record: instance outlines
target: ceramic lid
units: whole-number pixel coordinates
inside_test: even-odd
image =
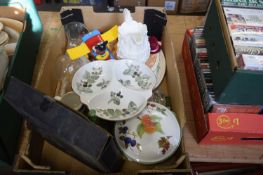
[[[143,164],[150,164],[157,163],[166,159],[174,153],[178,147],[180,143],[181,137],[181,130],[175,115],[167,108],[157,103],[153,102],[148,102],[147,106],[145,107],[144,111],[137,116],[129,120],[116,123],[115,128],[115,136],[117,143],[126,156],[130,159]]]

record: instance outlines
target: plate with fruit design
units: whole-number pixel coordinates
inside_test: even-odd
[[[172,155],[177,149],[180,143],[181,139],[181,129],[174,113],[164,106],[154,102],[148,102],[146,107],[144,109],[138,116],[131,119],[125,121],[117,122],[115,126],[114,132],[117,143],[125,155],[130,159],[139,163],[146,164],[152,164],[160,162],[166,159]]]

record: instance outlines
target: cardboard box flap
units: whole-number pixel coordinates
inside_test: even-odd
[[[220,22],[221,26],[221,30],[223,31],[225,42],[226,48],[227,46],[227,51],[229,55],[229,58],[231,62],[232,68],[233,70],[237,68],[238,64],[236,60],[236,57],[234,52],[232,48],[232,44],[230,36],[231,36],[229,31],[228,29],[228,25],[225,19],[225,16],[223,11],[224,11],[220,1],[215,1],[217,8]]]
[[[232,75],[234,74],[233,65],[231,60],[229,57],[229,50],[225,47],[219,47],[222,45],[226,45],[225,37],[223,33],[220,31],[222,31],[222,27],[224,28],[220,23],[219,15],[215,9],[217,8],[215,2],[216,1],[212,1],[209,12],[208,12],[205,24],[205,30],[204,35],[206,40],[207,46],[207,50],[209,57],[208,61],[209,61],[211,67],[212,75],[216,98],[218,98],[231,79]],[[214,36],[213,32],[219,33],[220,34],[216,37]],[[219,18],[214,18],[213,16],[217,16]],[[218,73],[222,71],[223,75]],[[212,51],[217,50],[217,53]]]
[[[32,126],[36,130],[45,138],[59,148],[94,168],[104,172],[116,170],[120,167],[122,160],[120,153],[117,148],[116,145],[110,142],[111,138],[110,134],[93,123],[86,120],[78,114],[57,103],[51,98],[40,93],[32,89],[31,87],[12,77],[4,97],[9,103],[14,108],[26,118]],[[109,151],[112,159],[111,164],[105,164],[110,162],[104,157],[107,156]],[[104,151],[105,147],[107,148],[107,152]],[[109,146],[108,143],[111,143]]]
[[[92,31],[90,30],[98,29],[103,32],[109,29],[115,25],[121,25],[124,20],[123,15],[123,13],[98,13],[94,12],[94,11],[92,7],[84,6],[77,6],[73,8],[78,8],[82,10],[82,13],[84,17],[84,22],[89,30]],[[135,11],[133,14],[131,11],[131,14],[134,20],[138,22],[143,22],[144,16],[144,11],[147,9],[153,9],[149,7],[135,7]],[[66,7],[62,7],[61,11],[67,10],[68,9],[72,9],[72,7],[68,7],[64,6]],[[160,11],[164,11],[163,8],[153,8]]]
[[[164,42],[163,49],[165,54],[167,71],[166,72],[168,84],[167,83],[169,96],[171,97],[171,104],[172,108],[176,113],[177,118],[179,119],[180,125],[183,128],[185,124],[186,120],[185,113],[184,102],[182,93],[178,92],[182,92],[181,81],[178,68],[177,65],[174,49],[173,43],[171,39],[168,35],[168,32],[166,28],[165,29],[163,35],[163,44]]]

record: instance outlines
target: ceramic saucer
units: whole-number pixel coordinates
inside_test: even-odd
[[[7,33],[3,31],[0,31],[0,45],[3,45],[8,42],[9,37]]]
[[[146,105],[147,101],[152,95],[152,90],[156,83],[156,78],[153,72],[145,64],[136,62],[131,60],[113,60],[111,61],[98,61],[92,62],[81,67],[74,75],[72,82],[72,87],[75,93],[79,95],[82,103],[88,105],[89,109],[94,111],[97,116],[104,119],[113,121],[126,120],[136,115],[143,110]]]
[[[177,149],[180,143],[181,137],[181,130],[175,115],[167,108],[157,103],[152,102],[148,102],[148,103],[144,110],[138,116],[128,120],[116,123],[114,132],[117,143],[126,156],[130,159],[139,163],[146,164],[152,164],[157,163],[166,159],[174,153]]]
[[[150,67],[152,71],[153,71],[155,75],[157,80],[155,85],[154,88],[154,89],[158,87],[162,81],[164,77],[166,69],[166,62],[164,54],[162,50],[159,50],[161,51],[155,54],[151,54],[151,55],[148,60],[147,60],[145,64],[149,67]]]
[[[0,22],[0,33],[2,31],[4,27],[3,23]]]

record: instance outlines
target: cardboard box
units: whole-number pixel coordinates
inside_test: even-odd
[[[126,6],[146,6],[146,0],[117,0],[119,1],[114,1],[115,5]]]
[[[164,7],[165,1],[166,0],[148,0],[147,5],[151,7]]]
[[[210,0],[181,0],[180,3],[179,12],[183,14],[189,13],[193,13],[206,12],[210,2]]]
[[[189,41],[191,35],[190,31],[186,31],[182,49],[182,53],[188,82],[191,99],[191,102],[194,115],[195,125],[197,135],[197,139],[200,144],[263,144],[262,137],[263,139],[263,119],[262,115],[258,114],[238,113],[214,113],[210,112],[205,114],[203,108],[200,94],[192,61],[192,58],[190,50]]]
[[[8,84],[10,76],[14,76],[23,81],[27,83],[31,83],[31,80],[35,63],[36,56],[41,37],[42,29],[42,25],[39,17],[35,8],[33,0],[1,0],[0,5],[0,17],[5,17],[14,19],[23,22],[24,26],[23,32],[20,35],[14,55],[9,65],[7,76],[5,82],[5,86],[2,92],[0,92],[0,109],[1,113],[0,122],[0,138],[1,142],[0,151],[0,159],[8,165],[11,166],[13,162],[15,153],[16,153],[19,135],[21,123],[21,118],[10,106],[3,98],[3,94],[5,93],[5,89]]]
[[[246,104],[263,105],[263,98],[259,98],[263,96],[263,72],[258,71],[242,70],[237,68],[238,65],[236,59],[234,50],[228,29],[228,27],[223,11],[220,0],[214,0],[210,5],[205,24],[205,38],[207,42],[207,47],[208,53],[210,57],[209,62],[211,66],[212,76],[216,98],[219,103],[227,104],[228,103],[242,104]]]
[[[14,168],[17,171],[23,171],[41,167],[46,171],[50,172],[50,170],[72,172],[76,174],[98,174],[98,172],[61,151],[43,140],[39,135],[25,127],[24,127],[21,138],[21,144]],[[174,51],[170,36],[168,35],[166,27],[163,34],[163,49],[166,59],[167,69],[165,78],[160,88],[164,93],[168,93],[171,98],[171,106],[173,111],[175,112],[181,127],[183,127],[185,122],[185,115],[183,99],[181,91],[180,75],[179,74]],[[38,70],[38,75],[35,84],[36,84],[36,88],[49,96],[53,97],[55,95],[57,80],[54,74],[54,63],[65,51],[66,44],[64,31],[60,30],[55,39],[54,45],[50,46],[50,50],[47,50],[41,58],[43,60],[41,70]],[[125,161],[120,173],[126,174],[127,173],[131,174],[142,173],[160,173],[187,174],[190,172],[188,156],[184,152],[183,142],[179,148],[174,155],[173,155],[167,160],[161,163],[153,165],[146,165],[138,164],[135,162],[129,161]],[[77,7],[82,9],[83,16],[85,17],[84,22],[90,31],[96,28],[101,30],[102,32],[107,30],[116,24],[120,25],[123,21],[123,14],[119,13],[95,13],[91,7],[85,6],[83,7]],[[136,7],[136,12],[131,14],[136,21],[143,22],[144,12],[146,8],[140,7]],[[52,168],[47,171],[46,166],[50,166]],[[69,9],[73,7],[64,7],[63,10]],[[158,10],[164,10],[161,8],[155,8]],[[39,165],[46,165],[45,167]]]
[[[179,0],[148,0],[148,4],[147,5],[151,7],[164,7],[165,10],[167,14],[171,15],[176,14],[177,14],[179,4]]]

